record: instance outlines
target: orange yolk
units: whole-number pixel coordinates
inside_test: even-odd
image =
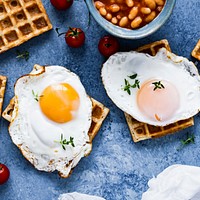
[[[138,106],[142,113],[143,113],[147,116],[155,121],[162,121],[169,120],[173,115],[175,113],[179,106],[179,95],[177,90],[174,86],[174,85],[167,81],[161,81],[161,82],[164,87],[160,89],[158,88],[154,91],[155,85],[151,83],[158,82],[158,80],[151,80],[149,81],[148,81],[143,84],[138,92],[137,97],[137,102]]]
[[[80,103],[79,96],[75,89],[70,85],[66,83],[61,83],[59,84],[54,84],[47,87],[42,93],[39,100],[40,107],[45,116],[52,120],[56,122],[61,123],[67,122],[73,119],[73,114],[78,110]]]

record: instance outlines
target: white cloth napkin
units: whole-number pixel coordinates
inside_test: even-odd
[[[58,199],[59,200],[105,200],[105,199],[100,197],[88,195],[75,192],[71,193],[61,194]]]
[[[149,188],[142,196],[142,200],[200,200],[200,167],[191,166],[185,165],[173,165],[169,167],[168,167],[155,178],[155,177],[150,180],[149,180],[148,184]]]

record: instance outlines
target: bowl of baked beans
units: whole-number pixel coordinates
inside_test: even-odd
[[[94,18],[106,31],[115,36],[128,39],[136,39],[143,38],[153,33],[157,30],[164,24],[171,14],[176,0],[86,0],[88,7],[90,12]]]

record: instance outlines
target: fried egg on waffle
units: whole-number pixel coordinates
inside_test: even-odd
[[[164,47],[153,57],[147,54],[135,52],[136,51],[128,52],[120,52],[113,55],[103,64],[102,73],[102,79],[108,95],[117,106],[122,110],[138,121],[156,126],[165,126],[181,120],[187,119],[198,113],[200,109],[200,105],[199,101],[200,97],[200,77],[197,69],[193,63],[188,61],[187,59],[176,55],[168,51]]]
[[[14,109],[9,130],[12,140],[20,149],[23,155],[39,170],[51,172],[57,169],[62,177],[68,177],[71,170],[77,165],[81,158],[89,154],[91,150],[92,146],[89,139],[88,132],[91,124],[92,106],[91,100],[87,95],[83,86],[78,76],[63,67],[57,66],[49,66],[47,67],[42,67],[39,72],[36,70],[29,74],[23,76],[18,79],[15,85],[15,100]]]

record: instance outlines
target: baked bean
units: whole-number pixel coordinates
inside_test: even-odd
[[[155,9],[159,12],[161,12],[163,7],[161,6],[159,6]]]
[[[124,28],[133,29],[139,28],[144,26],[149,23],[156,18],[156,17],[162,10],[167,0],[93,0],[96,8],[102,16],[103,17],[110,22],[116,25]]]
[[[160,6],[163,6],[164,5],[164,1],[162,0],[155,0],[156,4]]]
[[[119,26],[121,27],[125,27],[127,25],[128,21],[128,17],[122,17],[120,21],[119,22]]]
[[[121,4],[124,3],[124,0],[116,0],[117,2],[117,3]]]
[[[122,16],[118,14],[116,17],[116,18],[120,20],[122,17]]]
[[[105,7],[105,4],[99,1],[96,1],[95,3],[95,7],[99,10],[101,7]]]
[[[120,8],[117,4],[113,4],[109,6],[109,10],[114,13],[119,11],[120,9]]]
[[[145,14],[150,14],[151,13],[151,9],[147,7],[142,7],[141,10],[142,13]]]
[[[142,22],[142,18],[138,16],[139,17],[137,17],[131,22],[131,26],[132,28],[136,28],[139,27]]]
[[[99,10],[99,11],[102,16],[106,16],[107,12],[107,10],[103,7],[102,6]]]
[[[133,7],[134,3],[133,0],[126,0],[126,3],[128,7]]]
[[[107,13],[106,15],[106,19],[109,20],[113,19],[112,18],[112,14],[111,13]]]
[[[132,20],[137,16],[138,12],[138,7],[133,7],[130,11],[128,17],[131,21]]]
[[[148,5],[146,6],[153,10],[156,8],[156,4],[154,0],[145,0],[145,4]]]
[[[113,24],[117,24],[118,23],[118,19],[115,17],[114,16],[111,20],[111,21]]]
[[[156,12],[154,11],[152,12],[150,12],[152,13],[148,15],[145,19],[146,22],[149,22],[153,20],[156,16]]]

